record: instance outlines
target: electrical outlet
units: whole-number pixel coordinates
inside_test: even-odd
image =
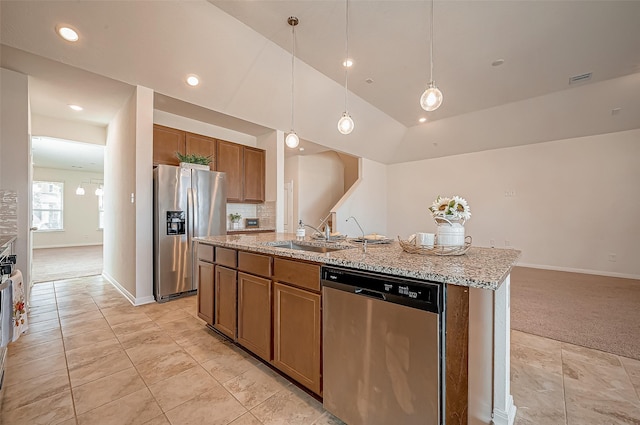
[[[505,197],[515,197],[516,195],[516,194],[515,190],[511,189],[505,191]]]
[[[509,247],[511,246],[511,242],[509,240],[505,240],[504,245],[505,243],[505,247]]]
[[[496,240],[492,239],[490,241],[490,247],[493,248],[495,247],[495,241]]]
[[[617,260],[617,254],[615,253],[609,253],[608,258],[610,262],[616,262]]]

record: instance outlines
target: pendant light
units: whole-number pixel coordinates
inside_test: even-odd
[[[85,194],[85,190],[80,183],[75,192],[76,195],[83,196]]]
[[[338,122],[338,129],[341,134],[347,135],[351,133],[354,128],[354,124],[353,120],[349,114],[347,107],[348,85],[348,68],[347,64],[349,60],[348,37],[349,19],[349,0],[346,0],[346,4],[345,11],[346,11],[345,42],[345,109],[341,117]]]
[[[294,74],[295,52],[295,26],[297,26],[299,22],[298,17],[290,16],[287,21],[292,29],[292,46],[291,69],[291,131],[287,135],[285,139],[286,145],[290,148],[296,148],[299,144],[299,138],[294,129]]]
[[[430,81],[427,89],[425,90],[420,99],[420,106],[426,111],[430,112],[439,108],[443,100],[443,94],[436,86],[433,76],[433,18],[434,0],[431,1],[430,26]]]

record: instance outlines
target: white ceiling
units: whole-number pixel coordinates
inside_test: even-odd
[[[296,56],[296,131],[304,139],[329,148],[387,163],[393,163],[630,129],[640,127],[640,1],[437,1],[434,6],[435,79],[446,97],[440,109],[427,115],[418,107],[418,99],[428,80],[428,1],[378,1],[356,0],[350,3],[350,55],[356,62],[349,76],[349,109],[357,125],[351,136],[338,135],[335,125],[344,107],[344,72],[340,65],[344,54],[344,1],[187,1],[111,2],[94,1],[0,2],[2,67],[29,74],[33,113],[105,126],[138,84],[163,94],[157,97],[155,107],[254,135],[275,129],[289,131],[291,122],[291,30],[285,20],[292,14],[298,17]],[[54,27],[63,22],[78,28],[81,40],[72,45],[55,36]],[[185,85],[181,79],[190,71],[199,75],[203,82],[196,90]],[[569,77],[592,71],[592,80],[573,86],[568,85]],[[86,110],[74,114],[65,105],[79,102]],[[490,64],[498,58],[506,62],[497,68]],[[427,124],[417,124],[418,117],[428,116]]]
[[[38,136],[33,136],[32,141],[33,165],[37,167],[61,169],[67,169],[75,171],[99,173],[104,173],[104,146],[88,143],[77,142],[48,137]]]

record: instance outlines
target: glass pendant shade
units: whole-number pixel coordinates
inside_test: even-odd
[[[98,196],[102,196],[104,192],[103,191],[102,187],[100,185],[95,191],[95,195]]]
[[[78,187],[75,192],[76,195],[80,195],[81,196],[85,194],[85,189],[83,187],[79,186]]]
[[[439,108],[443,101],[443,95],[441,91],[436,87],[435,82],[431,81],[429,86],[422,95],[420,99],[420,104],[422,108],[426,111],[430,112],[435,110]]]
[[[342,116],[339,120],[338,122],[338,126],[337,126],[340,133],[345,135],[349,134],[353,131],[354,127],[354,123],[351,117],[348,113],[349,112],[344,112]]]
[[[285,140],[286,145],[290,148],[296,148],[299,144],[299,138],[296,133],[292,130],[286,137]]]

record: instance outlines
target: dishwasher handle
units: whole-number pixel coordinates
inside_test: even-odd
[[[355,294],[369,297],[379,299],[385,301],[387,300],[385,294],[384,294],[380,292],[362,288],[355,288],[354,291]]]

